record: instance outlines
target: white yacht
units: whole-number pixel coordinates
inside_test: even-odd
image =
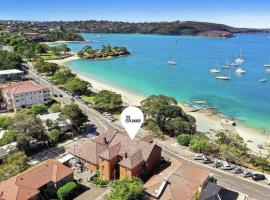
[[[264,64],[264,67],[269,68],[270,68],[270,56],[269,58],[269,62],[266,64]]]
[[[244,61],[242,54],[242,50],[240,48],[240,53],[239,57],[236,58],[234,62],[239,65],[242,65],[240,64],[244,63],[245,59]]]
[[[232,79],[228,76],[216,76],[216,79],[223,80],[229,80]]]
[[[177,65],[177,62],[175,60],[175,50],[174,48],[172,56],[172,60],[167,61],[167,64],[172,65]],[[177,40],[176,43],[177,45]],[[176,49],[176,46],[175,47]]]
[[[210,71],[212,73],[220,73],[220,70],[216,68],[211,68]]]
[[[264,83],[268,81],[268,79],[264,78],[260,79],[259,80],[260,83]]]
[[[236,69],[235,73],[238,74],[245,74],[247,72],[244,70],[240,67],[241,68]]]
[[[236,66],[239,66],[239,64],[234,62],[229,65],[234,67]]]

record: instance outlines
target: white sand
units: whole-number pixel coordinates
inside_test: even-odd
[[[67,58],[61,59],[47,60],[47,62],[50,62],[55,63],[59,65],[66,65],[64,64],[70,61],[75,60],[81,59],[76,55],[73,55]]]
[[[220,130],[224,129],[222,125],[223,121],[222,122],[222,117],[216,114],[210,113],[202,109],[196,112],[187,112],[190,110],[184,104],[180,104],[184,111],[195,117],[198,131],[205,132],[215,130]],[[267,155],[267,149],[260,149],[256,146],[259,144],[264,146],[266,142],[270,143],[270,134],[264,134],[255,129],[251,129],[243,126],[244,125],[238,125],[235,127],[237,132],[246,142],[248,146],[254,153],[263,155]],[[80,78],[91,83],[93,88],[97,91],[104,90],[109,90],[121,94],[123,100],[126,105],[134,105],[138,106],[142,100],[146,98],[146,97],[134,94],[134,93],[112,86],[103,82],[99,81],[93,79],[77,73]],[[50,60],[50,62],[54,62],[58,64],[65,65],[65,63],[73,60],[80,59],[75,55],[66,59],[58,60]],[[253,142],[247,142],[251,140]]]

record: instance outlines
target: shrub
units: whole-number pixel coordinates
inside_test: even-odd
[[[44,114],[48,113],[48,109],[46,105],[42,104],[36,104],[32,106],[31,110],[34,115],[43,114]]]
[[[9,125],[11,125],[13,118],[8,116],[4,116],[0,117],[0,128],[7,129]]]
[[[63,186],[58,189],[57,191],[57,195],[60,200],[72,199],[71,198],[72,194],[74,194],[74,193],[77,188],[77,184],[74,182],[69,182],[67,183]]]
[[[185,146],[189,146],[192,136],[188,134],[182,134],[177,137],[177,142],[181,145]]]

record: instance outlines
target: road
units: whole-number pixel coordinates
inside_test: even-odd
[[[162,146],[163,148],[162,152],[164,156],[176,158],[193,164],[202,166],[210,168],[213,173],[215,178],[217,178],[219,186],[220,185],[231,189],[248,195],[250,199],[265,200],[270,200],[270,186],[265,185],[263,184],[259,184],[249,179],[245,179],[236,175],[214,168],[197,163],[192,160],[191,152],[182,150],[177,151],[173,151],[174,147],[166,146]],[[116,123],[112,123],[98,112],[95,110],[89,108],[80,101],[75,101],[88,117],[90,121],[94,123],[99,133],[111,132],[115,130],[122,132],[124,131],[120,124]],[[29,70],[29,74],[34,80],[38,81],[42,84],[51,87],[52,92],[56,94],[61,94],[64,96],[59,99],[69,105],[72,101],[71,100],[72,97],[61,90],[56,86],[53,85],[41,77],[31,70]],[[139,138],[146,133],[144,130],[140,130],[139,134]],[[161,145],[160,141],[154,140],[159,145]]]

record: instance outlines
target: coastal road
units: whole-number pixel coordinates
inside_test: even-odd
[[[179,150],[177,153],[172,149],[176,149],[176,147],[165,146],[165,147],[161,145],[163,148],[162,152],[164,156],[177,158],[177,159],[197,165],[203,166],[212,169],[210,170],[214,173],[214,177],[217,178],[219,186],[220,185],[242,193],[247,194],[250,198],[260,200],[270,200],[270,186],[262,185],[255,182],[249,179],[242,178],[237,175],[231,174],[227,172],[197,163],[192,160],[191,152],[183,151]],[[76,101],[76,102],[88,117],[95,125],[97,129],[97,132],[101,133],[111,132],[115,130],[120,131],[118,132],[123,132],[123,128],[119,125],[115,123],[111,123],[103,116],[99,113],[93,109],[89,108],[80,101]],[[60,100],[68,104],[72,103],[71,96],[65,93],[56,86],[53,85],[32,71],[30,66],[29,74],[34,80],[38,81],[42,84],[49,86],[53,92],[53,93],[58,94],[62,94],[63,96]],[[145,135],[145,131],[141,130],[139,136]],[[161,142],[155,141],[159,146]]]

